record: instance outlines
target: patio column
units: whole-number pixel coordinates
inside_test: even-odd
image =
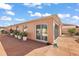
[[[62,34],[62,25],[60,25],[59,28],[59,36],[63,35]]]

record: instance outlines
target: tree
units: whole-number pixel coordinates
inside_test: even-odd
[[[76,30],[75,28],[70,28],[72,29],[68,29],[68,33],[69,32],[71,36],[75,34]]]

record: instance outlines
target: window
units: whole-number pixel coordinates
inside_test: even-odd
[[[24,25],[24,30],[26,33],[27,29],[27,25]]]
[[[55,24],[54,32],[55,38],[56,40],[59,35],[59,29],[58,25]]]
[[[46,24],[42,24],[40,25],[36,25],[36,39],[41,40],[47,41],[47,25]]]
[[[20,30],[18,25],[17,27],[16,25],[16,30],[20,31],[18,30]]]

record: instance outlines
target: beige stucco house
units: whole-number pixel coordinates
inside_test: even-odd
[[[9,31],[11,29],[20,31],[24,31],[28,33],[28,37],[29,39],[38,41],[43,42],[48,42],[52,44],[53,44],[54,40],[56,40],[58,36],[62,36],[61,35],[62,24],[58,16],[56,15],[52,15],[50,16],[44,17],[34,20],[33,20],[26,22],[14,25],[6,27],[5,31],[6,30]]]

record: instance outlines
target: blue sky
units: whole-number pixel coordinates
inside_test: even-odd
[[[63,22],[62,23],[72,24],[79,25],[79,4],[77,3],[8,3],[6,4],[0,4],[0,26],[7,26],[15,24],[20,23],[31,20],[38,18],[47,16],[51,15],[56,14],[61,18],[59,19]]]

